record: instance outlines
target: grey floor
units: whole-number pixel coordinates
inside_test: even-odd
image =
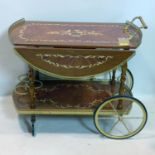
[[[145,105],[149,114],[148,121],[144,129],[137,135],[132,138],[125,140],[114,140],[106,138],[100,135],[96,130],[93,123],[92,117],[55,117],[51,116],[37,117],[36,128],[37,135],[33,138],[29,132],[30,130],[30,118],[26,117],[18,116],[15,109],[11,96],[1,97],[0,100],[0,155],[43,155],[47,154],[60,155],[88,155],[101,154],[117,155],[132,154],[141,155],[145,154],[154,155],[155,153],[155,100],[154,96],[149,96],[140,96],[138,97]]]

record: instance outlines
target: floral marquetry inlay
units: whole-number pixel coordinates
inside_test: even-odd
[[[67,69],[83,69],[96,67],[106,63],[112,59],[113,59],[113,56],[109,55],[78,55],[70,55],[54,54],[48,54],[44,53],[44,54],[39,53],[41,54],[36,54],[36,57],[39,57],[41,61],[42,61],[49,64],[50,65],[52,65],[56,67],[59,67]]]
[[[75,37],[88,36],[88,35],[93,36],[104,36],[102,35],[104,34],[93,31],[81,30],[75,29],[77,30],[73,30],[67,29],[69,30],[55,31],[51,31],[47,32],[47,34],[52,35],[59,35],[66,36],[64,35]]]
[[[114,30],[113,29],[117,28],[122,31],[122,25],[110,24],[66,24],[60,23],[62,24],[56,23],[35,23],[31,22],[33,23],[29,23],[23,26],[19,31],[18,37],[23,40],[27,42],[38,42],[57,43],[81,43],[90,44],[88,43],[95,44],[118,44],[118,36],[115,40],[115,36],[112,40],[107,39],[110,37],[107,38],[107,31],[104,30],[105,28],[108,29],[108,33],[109,31],[111,32]],[[84,38],[88,38],[86,39],[84,41]]]

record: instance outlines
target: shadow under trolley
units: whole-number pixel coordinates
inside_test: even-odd
[[[142,37],[141,28],[147,28],[146,24],[140,16],[124,23],[94,23],[48,22],[26,21],[22,19],[10,26],[9,31],[10,39],[14,46],[16,53],[28,64],[29,69],[27,74],[19,76],[20,81],[17,85],[13,93],[13,100],[18,113],[22,115],[31,115],[32,131],[33,136],[35,133],[35,121],[37,115],[88,115],[93,116],[94,123],[98,131],[103,135],[109,138],[119,139],[123,139],[131,137],[135,135],[142,130],[146,123],[147,119],[147,111],[141,101],[133,97],[132,90],[134,77],[128,67],[127,62],[136,54],[135,49],[140,45]],[[142,26],[135,25],[135,20],[139,20]]]

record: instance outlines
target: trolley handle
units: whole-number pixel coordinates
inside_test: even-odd
[[[134,21],[138,19],[141,23],[143,25],[138,28],[142,29],[144,29],[142,28],[147,29],[148,27],[145,22],[141,16],[136,16],[138,17],[133,18],[131,22],[133,25],[134,23]]]

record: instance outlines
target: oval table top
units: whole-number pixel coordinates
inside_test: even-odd
[[[9,30],[9,35],[11,40],[14,45],[35,46],[69,47],[82,48],[124,48],[133,49],[137,48],[140,44],[141,42],[142,36],[141,32],[139,28],[133,25],[128,25],[128,29],[129,30],[125,31],[125,27],[127,26],[127,23],[93,23],[59,22],[49,22],[29,21],[25,21],[24,19],[18,21],[13,24],[12,25]]]

